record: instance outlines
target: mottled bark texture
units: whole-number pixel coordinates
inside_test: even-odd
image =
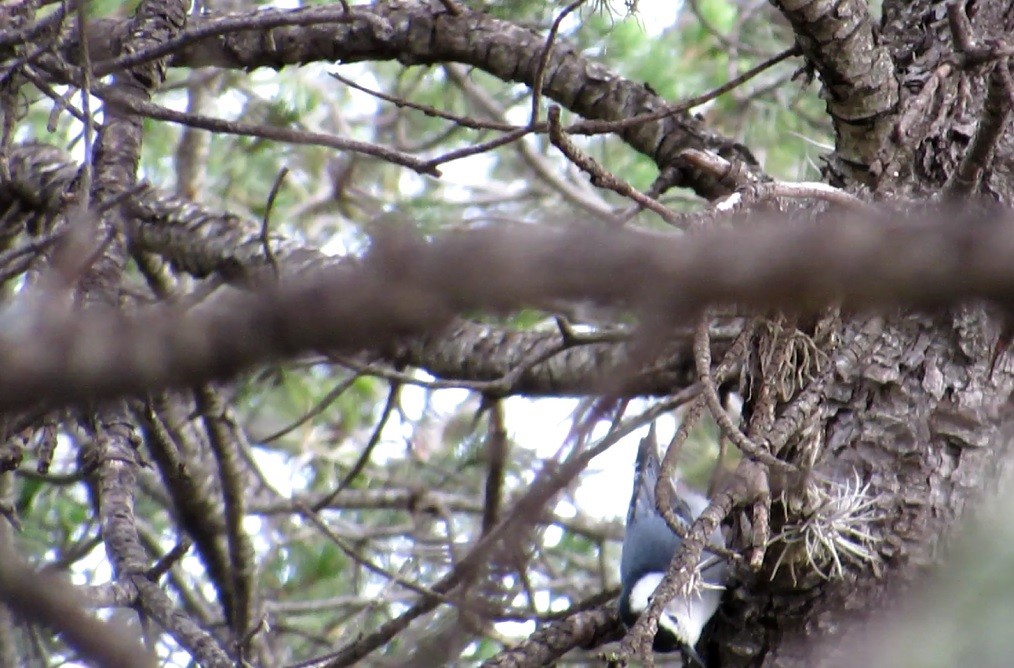
[[[848,665],[857,656],[869,657],[863,646],[870,629],[865,625],[925,578],[975,502],[993,491],[1010,445],[999,429],[1013,385],[1009,372],[990,373],[989,358],[1001,325],[975,304],[927,316],[898,313],[891,317],[881,343],[858,381],[828,388],[818,430],[825,449],[815,471],[841,481],[857,473],[871,484],[868,494],[877,499],[881,519],[875,526],[880,568],[849,572],[844,580],[795,584],[783,572],[772,584],[764,583],[771,568],[744,592],[732,596],[716,629],[721,666],[795,666]],[[848,187],[870,185],[887,195],[935,192],[956,174],[982,114],[988,80],[983,69],[950,67],[955,55],[943,3],[886,1],[880,31],[867,24],[856,30],[849,28],[851,16],[867,11],[853,3],[776,3],[793,23],[806,53],[820,74],[838,136],[830,172]],[[984,172],[978,191],[1009,206],[1014,200],[1014,135],[1008,123]],[[1009,35],[1014,28],[1014,8],[1007,2],[958,3],[969,11],[973,30],[984,39]],[[813,17],[831,11],[841,18],[830,35]],[[838,87],[843,80],[855,87],[843,96]],[[862,50],[838,52],[850,40]],[[885,70],[884,50],[892,57],[894,66]],[[856,54],[866,51],[865,64],[855,65]]]
[[[480,12],[464,11],[456,16],[419,0],[384,0],[355,10],[353,18],[327,24],[282,27],[204,38],[173,54],[172,66],[248,69],[265,66],[277,68],[311,62],[351,62],[393,60],[409,65],[455,62],[476,66],[506,81],[534,84],[545,38],[541,33]],[[617,120],[663,110],[668,103],[644,85],[621,77],[604,65],[585,58],[572,47],[562,43],[553,48],[542,79],[544,95],[587,119]],[[678,153],[689,148],[706,148],[750,168],[757,162],[745,147],[707,128],[705,124],[684,111],[672,116],[631,126],[619,135],[635,149],[651,157],[660,167],[675,166],[675,185],[692,188],[709,199],[732,191],[729,185],[680,161]],[[104,33],[91,47],[101,60],[118,38],[118,24],[103,25]],[[302,10],[308,23],[327,9],[336,20],[334,7]],[[214,19],[193,21],[191,30],[213,29]],[[70,42],[66,51],[67,58],[76,57],[76,46]]]
[[[534,396],[580,396],[598,392],[606,379],[631,362],[632,344],[623,334],[596,343],[573,341],[569,347],[558,327],[541,331],[518,331],[459,319],[445,331],[399,342],[388,355],[397,363],[422,368],[441,379],[481,384],[503,380],[521,364],[524,370],[500,388],[500,393]],[[267,261],[259,222],[224,212],[217,212],[145,184],[130,201],[132,243],[138,248],[163,257],[180,270],[200,278],[211,276],[243,288],[274,283],[276,269],[284,281],[314,270],[351,262],[347,259],[330,257],[290,237],[272,234],[269,239],[275,263]],[[62,195],[73,183],[78,170],[63,150],[39,144],[14,147],[9,157],[10,179],[3,184],[10,199],[6,206],[0,204],[0,215],[22,208],[49,215],[58,211]],[[684,338],[673,342],[670,349],[646,365],[643,372],[630,380],[626,390],[632,395],[656,395],[694,383],[688,331]],[[734,328],[728,326],[712,333],[716,356],[722,355]],[[543,361],[536,354],[559,351]]]
[[[550,665],[575,646],[596,646],[604,642],[616,639],[622,635],[622,629],[614,609],[610,606],[577,613],[567,618],[564,622],[545,626],[534,633],[512,650],[504,652],[483,664],[483,668],[523,668],[534,665]]]
[[[871,183],[882,171],[879,152],[893,124],[891,116],[898,102],[898,85],[888,52],[879,45],[867,3],[863,0],[771,0],[791,23],[805,55],[820,74],[828,113],[833,121],[836,133],[836,150],[830,165],[844,182]]]
[[[952,236],[886,238],[811,226],[790,241],[786,229],[764,235],[751,228],[675,241],[626,237],[500,237],[469,233],[382,259],[366,268],[336,266],[288,239],[268,239],[284,276],[324,267],[332,281],[300,293],[285,283],[216,318],[196,308],[185,326],[163,320],[122,326],[114,319],[64,322],[69,340],[41,341],[45,351],[62,350],[73,363],[72,346],[92,336],[91,358],[106,376],[71,376],[92,371],[51,356],[35,358],[8,386],[8,407],[44,391],[55,400],[78,401],[86,391],[105,395],[208,380],[272,357],[336,345],[358,350],[381,340],[385,362],[426,367],[439,376],[485,382],[507,376],[532,353],[564,343],[566,333],[512,333],[452,322],[442,341],[431,332],[470,307],[509,308],[545,297],[586,298],[591,294],[616,303],[649,294],[657,312],[691,314],[707,300],[812,306],[832,294],[851,296],[863,305],[918,299],[921,304],[1010,288],[988,282],[997,250],[1014,247],[1014,236],[967,218]],[[722,666],[816,666],[850,656],[871,615],[919,582],[939,559],[967,509],[995,484],[1008,447],[998,428],[1014,384],[1007,359],[991,373],[990,356],[1002,326],[983,306],[973,303],[919,315],[892,310],[872,351],[820,388],[820,409],[782,439],[787,451],[816,453],[809,476],[841,486],[860,479],[876,517],[867,527],[876,564],[846,562],[841,579],[823,580],[789,555],[775,572],[784,547],[775,542],[759,575],[741,571],[707,637],[708,655],[720,657]],[[811,67],[819,74],[837,136],[826,177],[854,192],[870,191],[888,197],[956,190],[1014,204],[1014,135],[998,113],[982,113],[990,80],[988,67],[957,58],[944,3],[885,1],[880,27],[860,1],[781,2],[773,3],[786,16]],[[337,7],[304,10],[305,25],[214,35],[228,20],[202,16],[184,33],[147,37],[145,20],[96,24],[89,47],[100,71],[117,71],[122,84],[138,93],[156,85],[162,73],[152,59],[171,54],[170,66],[249,69],[325,61],[396,60],[404,64],[462,62],[510,82],[535,83],[544,35],[464,8],[454,14],[439,4],[410,1],[377,2],[346,15]],[[143,188],[121,212],[132,243],[192,274],[261,287],[275,278],[256,223],[207,210]],[[585,118],[615,120],[664,108],[658,95],[559,44],[546,64],[543,94]],[[675,182],[710,198],[729,192],[732,186],[681,161],[680,150],[700,147],[750,165],[750,152],[685,114],[625,127],[621,138],[679,176]],[[105,505],[104,537],[119,575],[136,575],[148,560],[130,528],[136,471],[125,426],[109,419],[99,426],[107,441],[99,493]],[[513,391],[556,393],[596,387],[602,371],[628,370],[625,344],[605,341],[535,366],[514,378]],[[95,198],[101,202],[133,185],[140,137],[137,118],[112,116],[98,146]],[[58,209],[76,173],[44,148],[37,147],[5,184],[26,209]],[[591,611],[546,628],[497,660],[508,666],[519,653],[525,665],[548,661],[582,641],[591,641],[616,620],[606,611]],[[190,618],[181,618],[155,583],[127,577],[144,609],[205,665],[232,665],[225,653]],[[1002,0],[985,0],[962,7],[981,41],[1014,33],[1014,8]],[[230,536],[228,556],[220,537],[191,532],[216,581],[247,563],[242,536]],[[336,665],[360,661],[438,603],[422,599],[407,614],[336,657]],[[665,370],[633,395],[689,384],[686,351],[666,358]],[[90,287],[101,295],[122,267],[122,247],[97,263]],[[863,317],[846,311],[824,353],[862,329]],[[799,517],[790,485],[786,502],[776,495],[772,518],[776,532],[784,515]],[[244,508],[234,503],[231,513],[214,512],[207,524],[236,523]],[[161,426],[153,413],[143,424],[150,442],[159,443]],[[174,469],[172,446],[153,454],[162,471]],[[182,524],[198,523],[202,507],[179,507]],[[181,478],[172,492],[186,496],[204,483]],[[903,268],[922,267],[921,284],[904,284]],[[217,452],[222,469],[234,468],[235,453]],[[961,281],[953,280],[962,262],[978,262]],[[224,604],[247,584],[239,580],[223,592]],[[758,361],[754,381],[775,383]],[[768,350],[762,334],[752,344],[761,358]],[[967,160],[974,136],[989,140]],[[72,61],[81,51],[70,39],[64,53]],[[778,373],[806,378],[810,370],[787,368]],[[993,104],[1001,99],[1001,78],[993,80]],[[308,324],[299,317],[311,311],[327,315]],[[748,398],[747,411],[757,408],[763,391]],[[242,610],[237,631],[254,621]],[[430,333],[406,344],[404,333]],[[441,594],[455,586],[449,580],[434,587]],[[667,320],[652,333],[672,333]],[[819,268],[825,281],[807,281]]]
[[[950,66],[957,56],[949,28],[945,2],[918,1],[913,3],[884,2],[881,41],[895,60],[895,74],[902,86],[897,122],[892,139],[896,153],[886,173],[892,192],[899,194],[905,191],[932,192],[947,182],[956,171],[964,156],[982,113],[988,81],[983,68],[964,69]],[[1008,126],[997,143],[991,163],[987,168],[981,192],[1007,204],[1014,202],[1014,138]],[[958,3],[968,13],[973,31],[982,40],[1009,36],[1014,18],[1014,7],[1004,2]]]
[[[901,315],[892,318],[880,345],[857,383],[844,383],[828,388],[820,414],[825,451],[815,470],[839,482],[857,474],[870,483],[868,498],[876,499],[881,520],[875,524],[876,549],[883,561],[878,568],[848,572],[844,580],[824,582],[813,576],[796,584],[783,569],[773,583],[764,582],[781,548],[775,546],[764,575],[750,585],[751,592],[732,596],[738,601],[725,609],[735,613],[721,620],[716,632],[723,666],[798,666],[843,665],[838,661],[861,649],[863,634],[852,627],[868,621],[925,578],[942,555],[940,551],[959,524],[964,511],[994,485],[999,462],[1008,452],[1008,443],[994,437],[1012,386],[1008,373],[990,380],[987,361],[997,328],[974,306],[933,318]]]

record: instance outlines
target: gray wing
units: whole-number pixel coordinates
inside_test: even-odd
[[[631,583],[644,574],[650,572],[663,572],[680,543],[680,539],[669,527],[657,509],[655,490],[661,468],[654,425],[652,425],[647,436],[640,442],[635,467],[633,490],[628,511],[621,557],[621,579],[626,583]],[[680,497],[674,494],[676,515],[688,526],[693,520],[692,510]]]
[[[636,457],[633,489],[626,521],[626,527],[621,557],[621,576],[626,583],[647,572],[664,570],[681,541],[677,535],[671,531],[657,508],[655,490],[661,471],[656,432],[653,423],[646,437],[641,440]],[[706,497],[684,488],[677,491],[674,486],[675,514],[688,528],[710,503]],[[705,568],[703,574],[707,582],[721,584],[726,578],[727,566],[723,559]],[[710,539],[713,544],[724,547],[725,543],[721,528],[716,528]],[[707,549],[703,555],[706,560],[713,556]],[[636,543],[638,550],[630,549]]]

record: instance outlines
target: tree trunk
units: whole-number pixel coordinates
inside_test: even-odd
[[[875,568],[862,568],[839,580],[822,581],[810,575],[810,582],[794,586],[783,570],[769,583],[767,571],[736,597],[743,602],[717,627],[723,666],[790,666],[847,665],[863,654],[871,622],[882,623],[903,596],[924,581],[971,507],[995,490],[1008,454],[1009,435],[1002,427],[1012,387],[1010,360],[1001,354],[995,369],[990,365],[1003,324],[982,305],[971,304],[931,315],[895,313],[888,321],[878,347],[855,381],[839,382],[826,393],[819,424],[824,451],[813,471],[838,482],[857,474],[869,483],[868,498],[875,499],[880,519],[873,525],[875,550],[883,561]],[[990,67],[951,67],[956,52],[943,3],[884,2],[882,29],[877,43],[890,52],[900,90],[900,104],[862,119],[867,129],[880,130],[882,141],[873,152],[862,145],[871,137],[866,131],[855,144],[851,132],[839,132],[837,149],[829,161],[831,177],[854,189],[869,187],[889,198],[915,193],[936,193],[956,180],[980,126],[995,122],[986,111]],[[1004,119],[991,161],[982,172],[983,193],[1009,206],[1013,201],[1014,132]],[[967,4],[973,33],[981,38],[1008,36],[1014,28],[1014,12],[1008,2]],[[792,20],[802,37],[815,22],[812,15],[832,6],[806,4],[807,22]],[[804,52],[817,52],[813,59],[844,57],[803,41]],[[830,93],[829,112],[843,104]],[[768,567],[778,555],[768,555]]]
[[[237,16],[195,15],[183,29],[183,4],[149,1],[138,20],[93,19],[79,32],[46,15],[33,24],[37,1],[0,11],[18,30],[0,26],[0,101],[6,114],[0,168],[0,236],[6,281],[41,267],[77,282],[48,252],[80,216],[71,206],[94,171],[103,239],[79,288],[117,309],[127,302],[147,316],[148,300],[191,309],[186,320],[143,318],[94,310],[38,322],[51,336],[5,326],[0,347],[0,402],[12,427],[0,460],[0,489],[11,487],[26,444],[33,438],[42,476],[51,462],[58,427],[92,434],[76,474],[100,473],[94,493],[117,589],[98,590],[111,606],[141,609],[185,650],[208,665],[232,665],[245,657],[266,666],[291,651],[261,618],[264,589],[283,592],[289,581],[259,582],[257,557],[243,520],[276,513],[327,529],[318,512],[340,497],[343,511],[407,511],[420,527],[439,515],[446,526],[452,565],[433,557],[374,629],[325,628],[316,645],[357,636],[318,663],[364,662],[395,638],[432,656],[458,656],[497,614],[518,611],[505,582],[482,592],[497,608],[468,628],[456,621],[488,610],[450,609],[425,643],[399,634],[440,605],[450,605],[504,562],[524,580],[535,524],[554,524],[601,547],[620,532],[557,517],[550,501],[587,463],[581,450],[532,474],[512,500],[503,495],[504,444],[489,447],[486,498],[474,496],[482,484],[454,489],[349,487],[367,464],[410,366],[483,394],[483,409],[506,396],[676,397],[710,381],[711,360],[734,354],[742,312],[702,328],[711,344],[697,347],[686,323],[665,321],[722,297],[755,305],[802,306],[739,281],[730,291],[682,295],[672,276],[701,278],[693,257],[651,256],[649,243],[671,251],[700,237],[617,232],[627,221],[597,200],[585,206],[616,226],[586,228],[586,239],[616,241],[617,248],[554,246],[562,236],[521,237],[448,234],[433,243],[399,237],[367,258],[333,259],[311,245],[271,232],[268,222],[219,213],[136,181],[144,117],[178,122],[175,112],[150,104],[168,67],[244,70],[322,62],[396,61],[405,65],[463,64],[533,91],[533,108],[548,99],[581,117],[568,136],[608,131],[656,164],[658,177],[645,194],[608,177],[562,137],[557,106],[525,127],[488,126],[513,141],[535,132],[602,184],[671,221],[698,231],[737,206],[747,215],[770,214],[773,185],[749,149],[643,84],[621,76],[560,41],[549,48],[546,35],[455,1],[381,0],[351,9],[339,5]],[[762,447],[749,464],[771,476],[771,541],[757,569],[741,567],[706,638],[706,654],[725,667],[840,665],[865,655],[864,638],[937,568],[970,509],[999,486],[1008,460],[1008,405],[1014,386],[1014,361],[1006,352],[1011,326],[988,304],[968,303],[934,311],[790,313],[764,311],[743,353],[744,436]],[[1014,140],[1008,35],[1014,34],[1014,7],[1005,0],[951,4],[886,0],[878,23],[863,0],[772,0],[794,32],[806,69],[819,75],[836,140],[823,174],[847,203],[930,201],[979,207],[1014,204]],[[208,384],[278,358],[308,352],[365,352],[391,387],[388,409],[347,479],[323,481],[297,502],[264,490],[245,434],[233,420],[229,395]],[[90,82],[110,106],[86,171],[53,147],[13,143],[20,86],[81,87],[79,66],[87,57],[96,68]],[[453,319],[465,313],[596,299],[646,315],[632,337],[584,341],[563,321],[552,331]],[[489,661],[496,666],[541,666],[576,648],[616,638],[617,618],[604,599],[574,609]],[[260,124],[189,117],[185,122],[214,131],[320,146],[432,177],[442,164],[385,146]],[[159,504],[160,523],[178,530],[180,545],[168,551],[142,544],[133,501],[143,492]],[[168,597],[157,580],[191,547],[201,564],[191,596]],[[760,493],[739,503],[730,521],[740,549],[765,525]],[[656,200],[674,186],[722,204],[692,215],[669,212]],[[14,656],[13,617],[0,607],[0,658]],[[357,605],[347,619],[374,604],[354,583],[341,593]],[[220,282],[254,293],[247,302],[219,300]],[[127,279],[132,259],[150,285],[142,300]],[[112,71],[139,90],[129,96],[101,83]],[[177,189],[194,193],[198,170],[186,168]],[[791,212],[817,226],[825,212],[799,207]],[[130,137],[111,146],[108,132],[129,121]],[[141,18],[162,15],[168,25],[149,35]],[[156,465],[154,473],[133,456],[138,442]],[[277,527],[277,543],[298,549],[299,540]],[[461,542],[450,531],[456,524],[476,530]],[[115,410],[94,410],[95,400],[112,398]],[[708,266],[718,278],[741,267]],[[343,282],[301,284],[320,274]],[[46,37],[53,49],[34,50],[32,40]],[[511,539],[527,548],[497,554]],[[596,403],[588,414],[600,418],[610,410]],[[0,602],[18,612],[6,589]],[[327,203],[343,199],[336,183]],[[378,567],[371,577],[395,579]]]

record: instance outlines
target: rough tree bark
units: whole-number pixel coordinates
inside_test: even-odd
[[[783,544],[773,543],[757,573],[742,567],[706,642],[721,666],[812,666],[840,662],[867,621],[927,575],[970,506],[998,482],[1009,447],[1000,428],[1014,383],[1009,359],[993,360],[1004,325],[985,305],[971,303],[929,313],[890,312],[872,329],[870,314],[825,312],[818,325],[798,317],[770,316],[748,341],[746,434],[780,458],[806,470],[803,476],[772,474],[774,533],[813,512],[808,486],[851,490],[871,505],[863,525],[868,556],[845,563],[839,578],[823,579]],[[933,196],[943,202],[982,199],[1014,205],[1014,132],[1010,125],[1011,74],[1000,39],[1014,32],[1014,8],[1002,0],[952,4],[885,0],[880,22],[857,0],[772,3],[790,22],[806,62],[819,74],[837,141],[824,169],[828,182],[869,201]],[[277,68],[318,61],[396,60],[404,64],[464,62],[508,82],[543,85],[540,93],[591,121],[616,121],[665,109],[666,102],[646,86],[626,80],[562,44],[541,64],[544,35],[451,3],[380,1],[345,14],[341,6],[300,10],[300,24],[215,35],[216,16],[199,17],[176,39],[182,19],[153,46],[133,33],[135,23],[115,20],[93,24],[85,41],[99,74],[166,56],[170,67]],[[471,382],[482,391],[536,395],[594,394],[611,373],[645,368],[623,388],[628,395],[668,394],[696,383],[690,328],[651,350],[653,363],[630,341],[603,340],[527,366],[506,387],[482,385],[509,376],[535,352],[567,347],[567,333],[517,332],[456,320],[451,327],[371,352],[398,366],[422,367],[440,378]],[[340,264],[291,239],[271,238],[270,257],[259,224],[233,215],[219,215],[150,187],[119,186],[100,171],[97,186],[132,192],[115,249],[157,254],[181,273],[256,289],[279,273],[285,280]],[[747,148],[708,129],[701,120],[683,111],[617,129],[623,140],[658,163],[660,191],[677,185],[714,200],[738,191],[750,211],[749,194],[768,182]],[[129,592],[186,647],[203,649],[207,665],[229,665],[227,654],[257,620],[256,597],[249,590],[237,484],[226,489],[225,511],[210,513],[228,536],[197,537],[201,552],[225,572],[227,556],[235,560],[232,588],[222,593],[234,636],[220,643],[195,625],[175,625],[168,600],[141,575],[143,556],[124,566],[137,590]],[[67,206],[63,198],[80,177],[77,166],[51,147],[5,147],[1,185],[11,222],[27,216],[54,216]],[[616,619],[601,609],[577,613],[496,659],[492,665],[535,665],[611,632]],[[210,438],[229,442],[227,411],[205,386],[194,408],[211,414]],[[167,113],[100,88],[128,118],[131,111],[166,118]],[[687,157],[686,149],[707,151],[735,167],[716,174]],[[797,328],[818,343],[824,365],[795,354]],[[58,45],[66,63],[79,63],[82,45],[72,29]],[[719,328],[711,333],[711,355],[720,361],[733,337]],[[158,439],[159,420],[133,416],[149,439]],[[47,61],[54,79],[77,83],[79,74]],[[192,381],[155,370],[152,386]],[[217,465],[224,470],[241,466],[225,445]],[[858,359],[847,359],[851,342],[870,338]],[[278,348],[272,354],[295,352],[280,329]],[[430,174],[439,165],[413,162],[406,166]],[[157,463],[169,479],[173,468],[169,455]],[[197,489],[181,474],[183,497]],[[0,32],[0,50],[17,34]],[[108,485],[111,496],[135,484]],[[365,645],[352,652],[358,659],[374,649]],[[452,309],[430,322],[445,326]],[[438,600],[428,593],[418,609]],[[328,11],[330,23],[312,23]],[[244,603],[229,611],[233,595]]]
[[[982,306],[971,305],[928,316],[898,312],[889,318],[879,347],[859,378],[828,389],[817,426],[826,453],[815,469],[839,481],[859,471],[884,518],[876,527],[876,548],[883,560],[882,574],[867,568],[834,582],[815,582],[812,591],[773,592],[767,600],[749,594],[742,612],[722,621],[718,634],[725,665],[807,666],[844,664],[861,649],[863,632],[853,626],[873,618],[927,574],[967,509],[996,484],[1010,450],[1001,426],[1012,385],[1009,373],[990,373],[990,357],[1002,327]],[[977,127],[991,123],[985,110],[989,78],[984,69],[953,67],[961,58],[942,2],[886,2],[879,31],[867,13],[866,3],[775,3],[793,24],[805,53],[819,72],[837,132],[837,145],[827,167],[832,180],[857,191],[868,187],[887,198],[913,193],[939,193],[956,179]],[[981,193],[1009,205],[1013,200],[1014,130],[1001,120],[994,154],[982,164]],[[957,4],[959,13],[969,9],[973,34],[982,39],[1007,35],[1014,27],[1014,12],[1007,2]]]

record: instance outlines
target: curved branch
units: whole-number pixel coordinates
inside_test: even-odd
[[[10,549],[10,543],[0,543],[0,601],[21,620],[42,625],[54,632],[83,659],[98,665],[146,668],[158,665],[155,657],[142,646],[136,632],[123,624],[98,620],[84,609],[82,597],[70,583],[52,573],[34,571],[20,560]]]
[[[505,81],[535,85],[545,37],[534,31],[480,12],[465,10],[455,15],[423,0],[380,0],[371,5],[356,8],[352,20],[337,17],[332,7],[195,17],[170,59],[173,67],[214,67],[250,70],[260,67],[280,67],[316,62],[352,62],[395,60],[407,65],[456,62],[475,66]],[[549,58],[544,71],[542,94],[586,118],[611,121],[663,110],[668,104],[641,83],[627,80],[604,66],[584,58],[574,47],[558,42]],[[687,148],[707,149],[754,166],[757,162],[745,147],[708,129],[686,111],[625,129],[619,134],[630,146],[652,158],[662,168],[672,165],[678,168],[677,186],[693,188],[700,195],[713,198],[730,193],[730,187],[684,163],[678,155]],[[96,26],[89,48],[99,57],[110,58],[112,46],[124,31],[120,22],[108,21]],[[63,51],[67,58],[76,58],[76,47],[70,42]],[[218,33],[195,41],[192,35]],[[164,54],[167,47],[152,51],[151,56]],[[216,22],[223,24],[221,32],[214,30]]]
[[[154,307],[135,317],[99,308],[77,313],[31,306],[31,294],[23,297],[17,321],[0,330],[0,408],[21,408],[43,399],[56,403],[89,400],[228,377],[257,364],[315,350],[342,352],[384,349],[410,337],[440,331],[457,315],[476,311],[503,312],[529,305],[538,308],[552,302],[586,300],[649,315],[639,341],[650,351],[707,303],[741,303],[748,306],[811,309],[839,299],[851,307],[898,305],[933,307],[978,297],[1009,303],[1014,285],[1009,257],[1014,254],[1014,225],[999,221],[971,226],[944,221],[934,225],[854,221],[840,225],[787,224],[716,230],[681,236],[626,230],[486,229],[455,233],[424,242],[395,231],[376,237],[370,254],[358,263],[326,268],[252,294],[227,295],[213,308]],[[625,374],[617,372],[600,391],[621,391]],[[736,271],[716,272],[714,267],[731,267]]]
[[[436,377],[451,381],[490,382],[510,376],[533,350],[561,350],[546,361],[524,367],[505,392],[539,396],[581,396],[598,391],[604,381],[618,370],[628,368],[633,355],[632,343],[624,340],[565,346],[565,334],[556,328],[551,331],[520,331],[457,319],[451,327],[426,336],[404,341],[393,354],[393,362],[421,368]],[[158,254],[180,269],[199,277],[216,276],[234,284],[256,285],[274,281],[274,269],[265,254],[259,222],[226,213],[215,212],[154,187],[144,186],[130,203],[132,217],[132,243],[141,250]],[[78,170],[63,150],[43,144],[15,145],[9,156],[10,181],[0,183],[0,200],[46,215],[58,211],[64,191],[72,186]],[[689,330],[685,337],[631,378],[625,391],[632,395],[664,395],[695,382]],[[318,250],[283,235],[270,235],[270,243],[283,280],[317,269],[349,262],[345,259],[328,257]],[[715,334],[717,356],[722,354],[729,338]]]
[[[820,73],[828,111],[835,127],[837,168],[852,179],[869,184],[878,177],[884,160],[880,153],[887,146],[900,93],[892,59],[887,49],[879,44],[876,28],[865,0],[771,0],[790,22],[806,57]]]
[[[608,605],[598,608],[577,612],[560,621],[545,626],[532,634],[521,643],[498,654],[482,664],[482,668],[525,668],[529,666],[544,666],[551,665],[567,652],[576,647],[594,647],[608,641],[618,639],[623,633],[614,605]]]
[[[396,360],[425,370],[438,378],[467,381],[494,381],[509,376],[533,350],[564,348],[564,335],[556,331],[520,331],[458,319],[449,327],[433,334],[415,338],[401,348]],[[629,369],[634,362],[636,344],[630,341],[585,344],[566,348],[544,361],[524,369],[510,384],[509,393],[530,396],[583,396],[600,390],[604,382],[619,370]],[[660,396],[695,383],[690,340],[686,338],[674,343],[668,351],[634,374],[624,386],[624,392],[631,396],[652,395]],[[716,354],[722,354],[728,345],[728,339],[716,343]]]

